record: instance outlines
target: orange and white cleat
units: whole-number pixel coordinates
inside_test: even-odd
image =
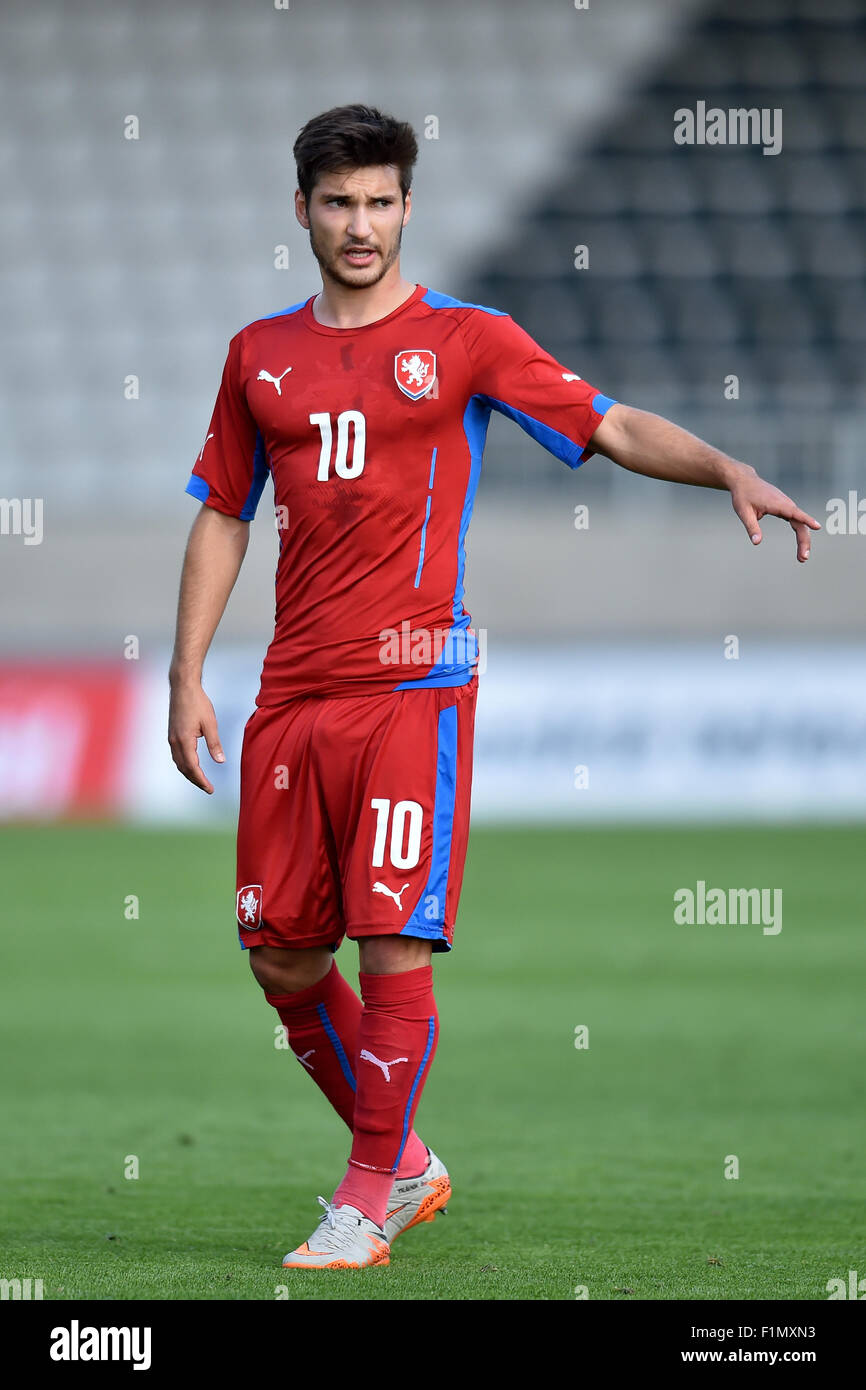
[[[411,1227],[424,1222],[432,1221],[437,1212],[445,1213],[452,1190],[449,1176],[440,1159],[428,1148],[429,1162],[423,1173],[415,1177],[394,1181],[384,1227],[385,1238],[390,1245],[400,1235]]]
[[[286,1268],[339,1269],[351,1269],[390,1264],[390,1249],[384,1231],[357,1209],[349,1205],[334,1206],[319,1195],[318,1200],[325,1209],[324,1213],[314,1234],[299,1247],[285,1256],[281,1264]]]

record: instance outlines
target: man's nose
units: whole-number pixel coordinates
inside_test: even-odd
[[[354,209],[348,229],[350,235],[359,241],[363,241],[369,236],[371,229],[371,225],[369,217],[365,209]]]

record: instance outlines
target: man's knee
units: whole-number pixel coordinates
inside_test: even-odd
[[[432,947],[430,942],[417,937],[394,935],[384,935],[359,939],[360,970],[365,973],[376,974],[395,974],[427,966],[431,963]]]
[[[267,994],[278,995],[295,993],[310,987],[327,975],[333,962],[333,954],[328,947],[316,947],[300,949],[280,948],[263,945],[249,948],[250,966],[254,976],[261,987]]]

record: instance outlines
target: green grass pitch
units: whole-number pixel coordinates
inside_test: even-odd
[[[332,1274],[281,1271],[283,1253],[309,1236],[346,1163],[350,1136],[290,1053],[274,1048],[275,1013],[262,1000],[233,927],[233,844],[231,834],[78,827],[6,829],[0,1237],[0,1277],[42,1278],[45,1299],[274,1299],[282,1285],[290,1299],[573,1299],[581,1287],[594,1300],[826,1299],[827,1279],[866,1269],[862,1173],[866,1143],[862,831],[859,827],[476,829],[472,834],[455,950],[434,960],[442,1037],[416,1125],[449,1166],[455,1190],[447,1214],[397,1240],[389,1268]],[[755,926],[675,926],[672,894],[700,879],[711,885],[783,888],[783,929],[774,937]],[[357,949],[345,942],[337,960],[357,986]],[[141,903],[138,920],[125,917],[124,900],[134,893]],[[574,1047],[577,1026],[589,1027],[589,1048]],[[739,1178],[724,1177],[728,1155],[739,1161]],[[138,1158],[138,1178],[125,1178],[128,1155]]]

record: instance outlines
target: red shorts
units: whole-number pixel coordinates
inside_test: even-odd
[[[435,952],[451,950],[468,837],[477,678],[458,688],[424,688],[358,697],[299,697],[277,707],[258,707],[246,724],[241,763],[241,793],[237,849],[237,914],[241,946],[267,945],[298,948],[329,944],[335,951],[342,938],[400,934],[431,940]]]

